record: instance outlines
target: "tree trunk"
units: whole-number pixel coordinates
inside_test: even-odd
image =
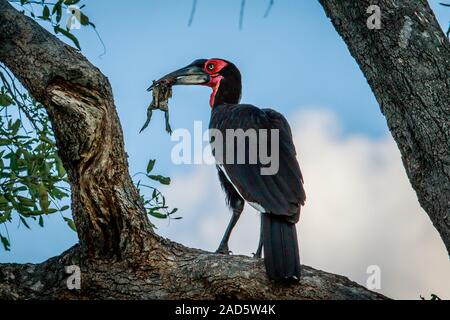
[[[426,211],[450,253],[450,45],[426,0],[319,0],[336,29],[343,39],[362,70],[378,101],[382,112],[386,118],[389,129],[400,150],[405,169],[422,207]],[[381,29],[369,29],[366,22],[371,14],[367,12],[370,5],[378,5],[381,10]]]
[[[121,258],[138,252],[150,250],[152,244],[156,243],[137,191],[134,187],[129,175],[121,128],[114,105],[111,87],[106,77],[78,52],[46,31],[31,19],[18,12],[6,1],[0,1],[0,59],[14,74],[29,91],[32,96],[44,105],[48,113],[54,130],[59,153],[70,180],[72,200],[72,212],[76,224],[81,247],[86,255],[90,257],[104,256]]]

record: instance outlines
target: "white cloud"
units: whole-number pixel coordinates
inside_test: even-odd
[[[331,272],[346,275],[351,279],[365,285],[367,277],[366,270],[369,265],[378,265],[381,269],[381,292],[393,298],[418,299],[420,294],[428,298],[432,292],[443,298],[450,299],[450,263],[444,246],[428,217],[420,207],[402,166],[399,151],[390,136],[376,140],[357,135],[343,137],[340,132],[340,126],[333,113],[323,110],[298,113],[290,120],[302,170],[305,178],[305,187],[308,197],[298,225],[301,256],[302,263]],[[225,205],[224,195],[219,185],[214,166],[199,166],[191,173],[173,177],[173,185],[165,191],[170,204],[179,208],[183,219],[169,224],[165,222],[159,223],[159,233],[183,244],[210,250],[216,250],[231,214]],[[247,206],[231,238],[230,249],[237,254],[250,254],[256,250],[259,233],[259,219],[255,211]]]

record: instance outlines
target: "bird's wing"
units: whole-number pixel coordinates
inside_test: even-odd
[[[268,109],[262,109],[263,112],[266,113],[270,120],[273,127],[278,128],[283,136],[284,137],[280,137],[281,143],[284,143],[284,146],[291,155],[296,156],[296,151],[290,126],[288,122],[284,116],[280,113],[272,109],[266,108]],[[304,183],[302,174],[298,165],[298,170],[296,173],[300,180],[302,184]]]
[[[261,169],[269,166],[264,165],[258,148],[256,165],[249,163],[249,148],[248,140],[245,144],[245,155],[246,163],[238,164],[236,160],[237,147],[234,143],[234,153],[235,157],[233,163],[227,163],[227,150],[224,137],[223,154],[223,162],[222,169],[243,198],[249,202],[258,204],[263,207],[265,211],[276,215],[287,216],[289,221],[296,222],[299,214],[300,206],[304,204],[305,198],[302,175],[296,158],[296,154],[289,125],[285,118],[274,110],[263,110],[250,105],[226,105],[214,107],[212,114],[210,128],[218,129],[225,137],[227,129],[241,129],[245,130],[254,129],[257,133],[258,141],[266,141],[266,150],[270,150],[271,140],[270,129],[279,129],[279,161],[278,171],[272,175],[261,175]],[[260,129],[268,129],[267,139],[261,139]]]

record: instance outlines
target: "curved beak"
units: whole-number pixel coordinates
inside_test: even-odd
[[[210,76],[200,67],[194,65],[190,65],[170,73],[166,75],[158,80],[153,82],[153,84],[146,91],[151,91],[154,87],[159,85],[162,82],[167,82],[173,85],[200,85],[208,83],[210,80]]]

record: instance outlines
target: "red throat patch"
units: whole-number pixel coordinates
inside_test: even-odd
[[[224,78],[220,73],[221,70],[229,64],[225,61],[220,59],[217,59],[213,58],[215,59],[210,59],[205,62],[204,69],[211,77],[211,79],[206,85],[212,87],[213,91],[210,97],[210,104],[211,108],[213,107],[215,100],[215,98],[219,88],[221,80]]]
[[[212,89],[213,90],[210,97],[210,103],[211,109],[213,106],[215,101],[215,97],[219,88],[221,80],[223,79],[223,76],[219,75],[213,77],[208,84]]]

